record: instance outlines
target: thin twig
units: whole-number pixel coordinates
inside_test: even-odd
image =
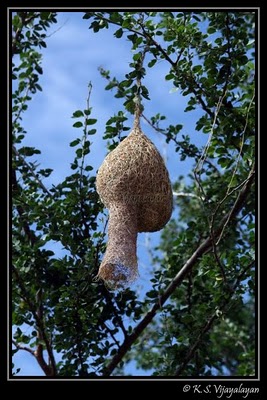
[[[255,97],[255,89],[251,100],[248,107],[246,115],[245,125],[241,135],[241,141],[239,151],[237,158],[235,167],[230,181],[227,190],[226,197],[230,195],[229,190],[230,192],[230,187],[232,186],[232,182],[236,174],[240,159],[242,155],[244,143],[245,141],[245,133],[247,128],[249,116],[249,113]]]
[[[213,323],[218,317],[216,313],[216,311],[212,316],[207,322],[202,330],[199,334],[196,340],[193,345],[192,345],[183,362],[176,370],[174,374],[174,376],[179,376],[184,369],[188,363],[192,358],[194,355],[196,350],[199,346],[205,333],[208,332],[211,327]]]
[[[112,329],[109,328],[106,322],[103,322],[103,324],[111,336],[114,341],[114,342],[117,346],[119,350],[120,347],[120,344],[113,333],[112,334]]]
[[[69,21],[69,19],[66,19],[64,23],[58,28],[52,32],[48,35],[45,36],[45,40],[47,38],[49,38],[55,34],[63,28]]]
[[[227,215],[227,217],[223,226],[221,230],[220,234],[216,243],[217,246],[221,240],[224,233],[224,231],[226,227],[227,226],[229,221],[232,217],[231,213],[230,211]],[[255,175],[254,167],[253,165],[253,169],[250,173],[248,177],[245,182],[244,187],[251,179],[251,177]],[[238,196],[233,207],[233,209],[235,208],[235,204],[238,202],[239,196]]]
[[[12,148],[14,152],[16,155],[20,160],[28,169],[31,173],[31,174],[39,185],[43,190],[46,193],[50,196],[51,196],[51,193],[49,191],[43,184],[36,173],[35,173],[33,169],[25,159],[18,151],[13,144]]]
[[[200,173],[202,169],[204,161],[207,157],[207,155],[209,148],[210,147],[214,131],[215,126],[220,109],[222,105],[225,94],[221,97],[220,97],[215,111],[212,125],[210,134],[209,135],[208,140],[206,144],[203,152],[200,158],[197,163],[196,168],[195,166],[194,172],[196,179],[199,185],[199,178],[198,180],[197,175],[198,171]]]
[[[24,104],[26,103],[26,99],[27,99],[30,87],[30,83],[29,81],[25,89],[25,93],[22,97],[23,101],[20,103],[20,107],[16,114],[16,116],[14,120],[12,121],[12,125],[14,128],[16,123],[20,117],[21,113],[22,113]]]
[[[128,340],[128,333],[124,325],[120,315],[118,314],[118,310],[116,309],[116,305],[114,304],[113,299],[110,293],[103,284],[102,286],[101,284],[103,291],[103,293],[105,297],[107,302],[111,307],[115,317],[115,319],[118,324],[118,325],[123,333],[125,341],[126,340]]]
[[[80,167],[79,186],[80,203],[81,219],[82,223],[84,227],[84,238],[90,236],[89,233],[89,228],[87,222],[87,216],[85,212],[85,202],[83,192],[82,194],[83,182],[85,157],[85,153],[84,151],[85,145],[88,135],[88,127],[87,123],[88,117],[89,116],[85,115],[84,120],[84,127],[83,132],[84,132],[82,140],[82,155]],[[88,93],[86,101],[86,109],[89,113],[90,109],[90,99],[92,90],[92,86],[91,82],[89,82],[88,87]]]
[[[136,80],[137,91],[135,99],[135,109],[134,128],[132,129],[136,129],[140,130],[140,118],[142,114],[142,110],[143,108],[141,102],[141,88],[142,84],[141,79],[141,70],[143,67],[143,65],[146,53],[148,49],[145,47],[139,60],[138,61],[137,77]]]
[[[142,112],[142,117],[155,131],[160,133],[164,135],[165,136],[167,136],[167,134],[166,130],[154,125],[149,118],[147,118]],[[211,161],[206,158],[204,161],[207,164],[219,175],[220,175],[220,173],[218,169]],[[171,140],[178,146],[180,146],[180,144],[178,140],[174,137],[172,135]],[[195,152],[194,157],[201,157],[201,154]]]
[[[142,30],[142,32],[133,28],[127,27],[127,30],[131,32],[135,33],[143,37],[150,42],[159,50],[167,61],[175,68],[176,66],[176,61],[173,61],[169,56],[166,51],[162,48],[156,40],[146,32],[142,24],[140,23],[139,22],[140,27]],[[117,22],[113,21],[106,17],[98,13],[95,13],[96,17],[97,17],[102,20],[115,25],[121,26],[120,22]]]
[[[173,195],[179,197],[191,197],[196,198],[201,200],[201,198],[197,195],[193,193],[179,192],[174,192],[173,190]]]
[[[195,352],[201,343],[203,339],[204,334],[208,332],[212,326],[214,322],[218,319],[218,308],[209,319],[205,325],[200,332],[196,340],[189,350],[182,364],[175,370],[174,376],[180,376],[180,375],[192,358],[194,356]],[[235,283],[229,292],[229,295],[224,300],[219,310],[222,312],[227,312],[227,309],[231,306],[230,301],[233,295],[238,287],[242,281],[245,274],[252,266],[255,262],[254,261],[244,268],[244,269],[239,275]]]

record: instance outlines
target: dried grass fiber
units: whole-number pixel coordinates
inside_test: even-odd
[[[104,280],[108,285],[115,288],[127,286],[135,280],[138,274],[136,250],[137,232],[155,232],[164,227],[169,220],[172,212],[172,190],[168,172],[160,154],[154,145],[140,129],[139,123],[135,123],[133,130],[114,150],[107,155],[98,171],[96,183],[97,191],[103,203],[109,210],[108,242],[106,251],[97,276]]]

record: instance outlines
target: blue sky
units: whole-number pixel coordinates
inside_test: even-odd
[[[57,17],[58,23],[52,26],[48,33],[47,48],[42,50],[43,56],[42,66],[44,73],[40,78],[40,84],[44,90],[34,95],[27,111],[23,116],[23,125],[27,133],[23,146],[33,146],[42,151],[41,155],[35,158],[42,168],[53,168],[53,174],[42,182],[49,188],[61,182],[67,175],[71,173],[70,164],[73,160],[75,149],[70,147],[69,143],[81,135],[81,130],[71,127],[75,121],[71,117],[74,111],[85,108],[89,81],[93,86],[90,101],[92,109],[91,117],[98,120],[95,126],[98,133],[90,138],[93,143],[87,162],[97,171],[107,153],[105,143],[102,139],[105,129],[105,122],[120,110],[124,111],[129,118],[129,126],[133,123],[133,117],[124,110],[121,99],[114,99],[111,91],[104,91],[107,81],[101,76],[97,68],[102,67],[110,71],[111,77],[115,76],[121,81],[129,70],[129,64],[132,60],[131,44],[124,35],[122,39],[116,39],[112,33],[116,29],[102,30],[96,34],[88,29],[90,22],[82,19],[83,13],[77,12],[59,12]],[[174,91],[170,81],[165,81],[164,77],[169,72],[169,65],[162,61],[157,64],[153,69],[148,69],[143,84],[148,88],[151,100],[144,102],[145,109],[144,114],[149,118],[159,112],[167,117],[166,126],[170,124],[183,124],[183,128],[180,134],[188,134],[196,145],[204,145],[207,140],[207,136],[195,131],[195,123],[202,113],[200,109],[189,113],[183,113],[187,100],[176,91]],[[141,121],[142,129],[155,144],[163,156],[170,174],[171,181],[175,182],[181,174],[186,176],[190,171],[192,166],[190,161],[181,162],[179,157],[171,143],[167,145],[163,137],[149,126],[145,121]],[[140,277],[134,286],[136,290],[143,291],[142,287],[149,291],[149,276],[152,269],[148,249],[158,242],[161,233],[140,234],[138,240],[139,273]],[[14,359],[17,368],[21,368],[21,375],[44,375],[32,356],[25,352],[21,351],[16,354]],[[52,243],[51,247],[59,257],[64,251]]]

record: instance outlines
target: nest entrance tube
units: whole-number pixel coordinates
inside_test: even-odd
[[[137,231],[137,217],[134,204],[130,206],[124,203],[120,203],[115,206],[112,206],[109,211],[108,242],[106,252],[99,270],[98,276],[105,281],[108,286],[114,288],[123,288],[127,286],[137,278],[138,272],[136,251]]]
[[[125,288],[137,278],[138,274],[136,247],[137,236],[138,232],[154,232],[163,228],[169,220],[172,212],[172,189],[167,169],[160,154],[154,145],[141,130],[139,123],[139,115],[137,115],[132,132],[116,148],[107,155],[99,169],[96,181],[96,189],[103,203],[109,210],[109,221],[107,249],[99,270],[98,277],[104,280],[108,286],[115,288]]]

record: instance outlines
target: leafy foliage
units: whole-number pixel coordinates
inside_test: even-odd
[[[153,375],[170,376],[255,375],[254,299],[255,295],[255,242],[254,185],[255,131],[254,24],[255,14],[251,12],[111,12],[86,12],[82,18],[88,20],[90,29],[95,32],[115,26],[114,36],[119,40],[130,40],[133,51],[129,71],[121,81],[102,68],[99,72],[107,82],[106,90],[115,91],[114,98],[123,98],[125,110],[134,113],[137,95],[149,101],[149,92],[144,83],[146,74],[161,61],[170,67],[165,77],[187,100],[186,113],[202,110],[200,118],[196,121],[195,135],[207,136],[207,145],[202,149],[191,143],[191,138],[183,133],[183,125],[167,125],[167,117],[159,113],[149,118],[143,109],[143,118],[175,148],[182,161],[190,157],[194,165],[187,178],[181,176],[173,185],[178,218],[173,218],[163,232],[160,244],[152,253],[155,272],[151,278],[151,286],[142,302],[130,288],[122,293],[113,293],[95,279],[105,246],[105,214],[95,189],[95,177],[90,162],[91,138],[96,132],[94,126],[97,121],[90,105],[91,84],[89,84],[85,109],[73,111],[73,128],[77,130],[77,138],[70,143],[74,153],[72,173],[59,184],[48,189],[42,182],[54,171],[41,168],[32,159],[41,152],[33,147],[22,146],[25,133],[21,119],[33,94],[42,89],[38,82],[42,69],[40,48],[46,47],[46,31],[56,20],[56,12],[18,12],[13,15],[13,37],[12,46],[14,61],[12,71],[14,82],[12,117],[12,186],[13,206],[12,215],[13,249],[12,271],[13,275],[12,312],[14,328],[13,353],[24,350],[31,352],[47,376],[104,376],[125,374],[124,364],[134,359],[138,368],[151,371]],[[104,136],[109,150],[115,148],[128,130],[126,113],[120,111],[108,119]],[[52,243],[60,244],[66,254],[60,259],[46,246]],[[14,374],[19,372],[14,365]]]

